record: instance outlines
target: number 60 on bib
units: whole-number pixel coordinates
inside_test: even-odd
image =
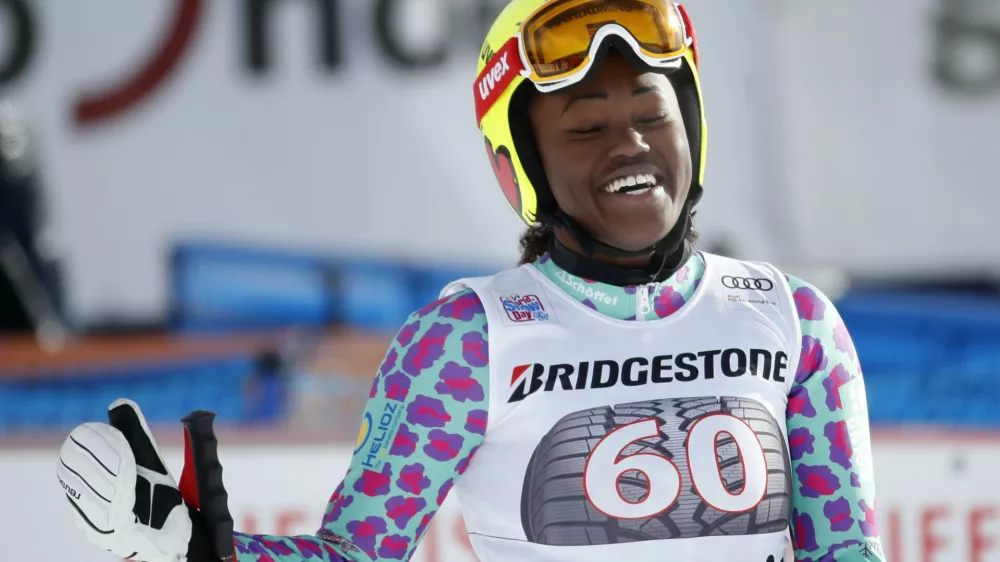
[[[529,540],[543,544],[562,545],[589,545],[702,536],[714,534],[742,535],[778,532],[786,530],[790,495],[790,469],[784,438],[777,421],[760,403],[746,398],[708,397],[658,400],[587,410],[568,415],[557,423],[536,448],[527,470],[522,497],[522,525]]]

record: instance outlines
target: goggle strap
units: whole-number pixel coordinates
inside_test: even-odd
[[[685,26],[686,39],[693,56],[695,67],[699,67],[700,63],[699,58],[699,54],[697,40],[694,28],[690,17],[685,7],[680,4],[675,4],[680,14]]]
[[[482,119],[496,103],[513,80],[524,70],[519,51],[519,37],[512,37],[488,60],[474,83],[474,91],[477,125],[481,125]]]

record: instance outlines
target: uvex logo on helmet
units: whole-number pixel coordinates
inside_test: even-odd
[[[518,42],[516,38],[512,38],[486,62],[474,85],[476,102],[477,124],[481,123],[484,116],[495,103],[500,96],[523,69],[518,52]]]
[[[485,100],[488,98],[495,88],[510,69],[508,59],[510,53],[502,53],[498,61],[496,61],[485,75],[479,80],[478,84],[480,99]]]

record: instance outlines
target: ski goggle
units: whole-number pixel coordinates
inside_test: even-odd
[[[520,28],[520,55],[526,70],[523,74],[543,92],[565,87],[582,79],[593,64],[595,51],[609,36],[617,36],[626,42],[643,62],[654,68],[677,68],[688,46],[684,17],[671,0],[558,0],[545,4],[523,21]]]
[[[544,4],[521,22],[518,33],[491,57],[476,80],[477,122],[481,122],[484,115],[516,76],[520,75],[532,82],[538,91],[545,93],[568,87],[581,81],[591,69],[599,48],[609,37],[616,36],[628,44],[634,54],[649,67],[668,70],[679,68],[692,40],[687,34],[688,20],[685,11],[670,0],[555,0]]]

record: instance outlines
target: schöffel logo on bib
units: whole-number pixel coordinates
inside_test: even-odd
[[[603,303],[609,305],[614,306],[618,304],[618,297],[610,295],[592,286],[593,282],[572,275],[563,271],[559,271],[555,276],[567,287],[589,300]]]
[[[518,402],[539,391],[546,392],[609,388],[619,385],[633,386],[725,378],[752,376],[785,384],[789,358],[785,352],[762,349],[747,349],[729,348],[651,357],[633,357],[620,362],[615,360],[582,361],[576,364],[560,364],[544,365],[539,363],[522,365],[513,368],[510,385],[516,388],[509,398],[508,403]]]
[[[500,297],[501,304],[509,319],[514,322],[548,322],[552,320],[551,316],[544,306],[540,298],[535,295],[515,295]]]

